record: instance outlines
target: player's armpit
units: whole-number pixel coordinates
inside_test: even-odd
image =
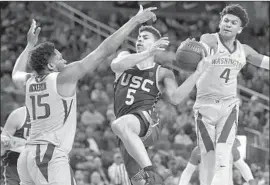
[[[245,50],[246,58],[247,62],[256,66],[259,67],[266,69],[270,70],[269,69],[269,56],[266,56],[259,53],[255,50],[249,46],[245,44],[243,44],[244,50]]]
[[[12,74],[12,80],[16,87],[19,88],[24,88],[28,79],[32,76],[30,75],[32,74],[28,73],[25,72],[20,71],[16,72],[13,76]]]

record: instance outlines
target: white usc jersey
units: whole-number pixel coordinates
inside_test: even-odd
[[[213,54],[213,58],[211,62],[211,66],[205,71],[199,79],[196,84],[197,90],[197,98],[215,98],[220,99],[224,98],[237,97],[237,76],[239,72],[246,63],[246,58],[244,49],[242,44],[236,39],[236,49],[231,53],[222,42],[219,37],[218,33],[211,34],[216,37],[218,42],[217,52]]]
[[[44,76],[40,77],[33,76],[27,81],[26,86],[26,106],[30,116],[30,120],[31,128],[29,137],[27,143],[30,144],[44,144],[51,143],[68,153],[71,149],[73,144],[76,128],[77,123],[76,110],[76,93],[71,97],[64,97],[60,96],[57,92],[57,78],[58,72],[54,72]]]

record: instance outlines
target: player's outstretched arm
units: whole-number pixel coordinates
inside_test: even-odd
[[[126,51],[119,53],[118,57],[113,60],[111,64],[111,69],[116,73],[120,73],[134,66],[144,60],[150,57],[154,57],[156,53],[160,51],[164,51],[165,49],[164,47],[169,45],[168,37],[164,37],[156,41],[150,49],[139,53],[130,54],[130,53]]]
[[[14,84],[19,88],[23,88],[27,80],[30,76],[30,74],[26,72],[27,63],[30,52],[34,47],[37,43],[39,34],[41,29],[40,27],[36,28],[36,21],[32,19],[32,23],[27,35],[27,41],[28,39],[27,45],[24,50],[20,55],[16,61],[15,65],[12,72],[12,79]]]
[[[199,151],[198,147],[195,147],[192,152],[191,155],[190,159],[180,178],[179,183],[178,185],[188,185],[192,176],[195,171],[197,166],[199,163],[200,158]]]
[[[197,70],[192,74],[178,87],[175,90],[171,88],[169,91],[169,88],[172,87],[172,80],[167,78],[167,79],[164,80],[165,87],[167,87],[165,92],[167,92],[167,93],[170,98],[171,102],[175,105],[176,105],[182,102],[190,93],[196,84],[197,81],[201,75],[210,65],[210,60],[207,58],[203,58],[199,63],[197,67]]]
[[[246,55],[247,62],[256,66],[259,67],[269,70],[269,56],[263,55],[259,53],[249,46],[245,44],[243,44]]]
[[[151,19],[156,19],[156,15],[152,11],[156,9],[155,7],[151,7],[144,10],[141,5],[139,12],[120,28],[110,36],[103,41],[99,46],[99,47],[85,57],[81,60],[73,63],[67,66],[58,76],[58,82],[61,84],[69,83],[67,84],[73,84],[75,83],[86,74],[96,69],[99,64],[105,59],[116,51],[118,47],[122,44],[124,40],[136,26],[147,21]]]
[[[4,127],[1,134],[1,157],[5,152],[5,150],[9,148],[10,143],[10,137],[13,136],[17,129],[18,130],[22,125],[22,115],[25,115],[26,111],[26,107],[25,106],[20,108],[13,110],[8,117]]]

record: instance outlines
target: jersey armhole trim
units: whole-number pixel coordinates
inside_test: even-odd
[[[159,85],[159,73],[161,65],[158,65],[156,72],[156,83],[157,89],[158,89],[160,93],[162,93],[160,88]]]
[[[114,83],[117,83],[120,78],[124,72],[119,72],[121,73],[115,73],[115,78]]]
[[[58,75],[61,73],[59,72],[52,72],[54,73],[50,73],[48,76],[48,79],[49,77],[51,81],[50,75],[51,76],[55,77],[54,83],[53,87],[55,92],[61,99],[67,100],[74,99],[72,98],[76,97],[76,89],[73,95],[66,97],[63,96],[58,93],[57,85],[57,81]]]

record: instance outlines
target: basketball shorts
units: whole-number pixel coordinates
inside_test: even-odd
[[[71,168],[69,162],[68,154],[56,147],[52,144],[45,144],[41,145],[26,145],[25,150],[21,154],[18,159],[17,167],[19,176],[21,181],[21,185],[76,185],[75,179]]]
[[[239,102],[239,98],[232,98],[223,100],[204,99],[200,99],[196,100],[194,107],[193,106],[194,111],[196,127],[196,131],[198,142],[197,140],[201,153],[201,154],[206,153],[214,149],[217,143],[225,143],[232,146],[236,137],[237,127],[238,122]]]
[[[3,168],[2,177],[1,177],[3,180],[3,185],[19,185],[20,183],[20,181],[17,170],[17,165],[11,164],[13,165],[7,165],[3,166]]]
[[[160,133],[159,129],[159,125],[155,123],[152,119],[152,117],[148,111],[137,111],[132,113],[134,115],[139,119],[141,126],[141,131],[139,136],[140,136],[146,148],[146,149],[154,144],[159,138],[159,133]],[[140,166],[135,160],[134,158],[130,156],[128,152],[126,150],[122,142],[120,140],[119,145],[120,143],[120,149],[124,162],[126,169],[130,179],[139,180],[143,179],[143,171]]]

